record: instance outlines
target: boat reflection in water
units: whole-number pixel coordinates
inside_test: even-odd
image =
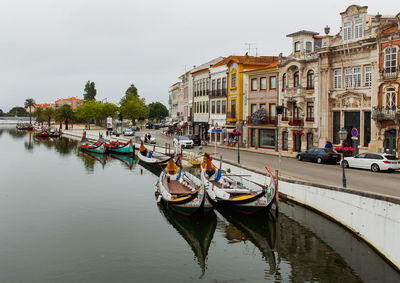
[[[203,277],[207,268],[207,257],[209,249],[217,224],[217,219],[215,213],[212,211],[204,216],[196,217],[186,217],[167,208],[164,202],[161,201],[157,204],[159,209],[166,219],[188,243],[194,254],[201,269],[200,279]]]
[[[218,230],[224,233],[224,237],[231,243],[244,242],[249,241],[257,247],[263,256],[263,260],[269,265],[269,269],[266,272],[266,276],[275,274],[277,267],[274,249],[276,242],[276,221],[270,212],[268,215],[255,217],[254,215],[246,215],[229,210],[223,210],[219,209],[216,213],[218,220]]]
[[[103,170],[107,162],[107,156],[103,154],[96,153],[90,152],[77,151],[77,154],[82,157],[82,160],[86,169],[89,173],[93,173],[94,171],[94,167],[96,162],[99,162],[102,166]]]
[[[113,154],[109,154],[108,157],[109,159],[114,160],[118,160],[122,162],[129,170],[132,170],[138,162],[136,155],[135,157],[134,157],[127,155]]]

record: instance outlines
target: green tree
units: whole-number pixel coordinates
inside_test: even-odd
[[[0,109],[0,117],[4,116],[4,113],[2,109]]]
[[[95,83],[94,82],[90,82],[90,79],[86,84],[84,90],[84,100],[87,101],[91,100],[95,100],[95,97],[97,93],[97,91],[95,87]]]
[[[115,117],[118,111],[118,106],[112,103],[106,102],[108,103],[102,103],[100,107],[101,117],[101,119],[105,120],[108,117]]]
[[[57,109],[56,112],[56,119],[61,122],[64,122],[65,124],[65,128],[67,131],[68,127],[68,123],[73,120],[74,116],[74,113],[70,105],[66,104],[64,104],[64,105]],[[61,123],[60,126],[61,128]]]
[[[148,108],[145,103],[145,99],[143,97],[142,99],[137,96],[138,97],[134,97],[127,101],[122,105],[121,104],[120,110],[124,118],[128,118],[131,119],[133,124],[134,124],[136,119],[139,119],[147,117],[149,112]]]
[[[34,105],[35,104],[35,100],[32,98],[27,98],[25,101],[25,108],[29,108],[29,114],[30,120],[30,124],[32,123],[31,119],[32,115],[32,108]]]
[[[149,113],[149,119],[154,120],[161,120],[168,116],[168,110],[165,105],[159,102],[153,102],[148,105]]]
[[[139,97],[137,89],[134,84],[131,84],[129,88],[126,91],[124,97],[121,98],[120,103],[121,106],[128,102],[130,100],[135,97]]]
[[[44,114],[44,109],[40,107],[37,107],[32,114],[32,116],[36,118],[36,122],[43,124],[46,120],[46,118]]]
[[[6,115],[6,116],[11,117],[15,116],[24,117],[28,116],[29,114],[24,107],[20,107],[16,106],[18,107],[13,107]]]

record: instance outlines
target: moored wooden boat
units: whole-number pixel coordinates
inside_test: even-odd
[[[269,211],[272,205],[276,195],[276,180],[268,166],[266,168],[271,177],[269,185],[265,186],[261,186],[253,182],[244,179],[239,176],[229,175],[224,175],[221,170],[216,168],[216,167],[212,162],[212,158],[205,152],[201,166],[201,180],[204,182],[208,200],[216,207],[229,208],[233,209],[245,214],[250,214],[265,213]]]
[[[43,129],[36,129],[34,134],[36,135],[34,136],[41,137],[48,137],[50,136],[47,130]]]
[[[16,126],[17,129],[20,130],[33,130],[33,125],[29,123],[18,123]]]
[[[156,153],[148,149],[144,146],[143,141],[141,141],[141,145],[139,149],[138,156],[140,160],[141,161],[147,164],[152,165],[165,165],[169,162],[172,157],[158,153]]]
[[[106,152],[106,148],[104,147],[104,143],[101,138],[96,142],[95,143],[91,142],[88,141],[86,137],[86,132],[84,132],[83,136],[79,144],[79,148],[82,150],[95,153],[103,154]]]
[[[134,144],[133,144],[132,140],[129,141],[125,143],[117,140],[118,141],[104,141],[107,152],[113,153],[116,154],[129,154],[133,155],[135,152]]]
[[[205,201],[205,195],[204,184],[199,179],[195,178],[189,173],[184,171],[176,165],[173,159],[170,159],[168,164],[165,169],[161,172],[158,183],[159,201],[164,201],[167,206],[184,215],[188,216],[203,212]]]

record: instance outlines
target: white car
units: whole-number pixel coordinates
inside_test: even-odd
[[[193,148],[194,143],[192,142],[194,141],[185,136],[178,136],[173,139],[173,144],[182,148]]]
[[[123,131],[123,135],[126,136],[134,136],[135,134],[135,133],[132,129],[126,128],[124,128]]]
[[[350,167],[357,168],[368,169],[374,172],[377,172],[383,170],[389,170],[391,171],[400,169],[400,160],[393,155],[386,154],[382,153],[362,153],[352,157],[345,157],[343,163],[344,167]]]
[[[154,136],[150,136],[150,143],[147,138],[147,141],[145,138],[146,134],[144,135],[140,138],[143,142],[152,144],[156,144],[156,140]]]

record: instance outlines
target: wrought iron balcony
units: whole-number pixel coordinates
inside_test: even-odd
[[[387,107],[373,107],[372,115],[372,119],[379,121],[392,120],[400,120],[400,108],[392,107],[391,108]]]
[[[292,118],[290,119],[288,124],[292,126],[302,126],[304,125],[304,121],[305,120],[296,118]]]
[[[221,96],[227,96],[227,90],[228,89],[224,88],[222,90]]]
[[[399,69],[398,67],[394,67],[392,68],[385,68],[383,72],[383,78],[386,79],[396,79],[398,77]]]
[[[277,118],[278,117],[274,116],[271,117],[266,115],[264,116],[257,116],[259,117],[249,116],[247,118],[247,124],[250,125],[276,125],[277,123]]]

